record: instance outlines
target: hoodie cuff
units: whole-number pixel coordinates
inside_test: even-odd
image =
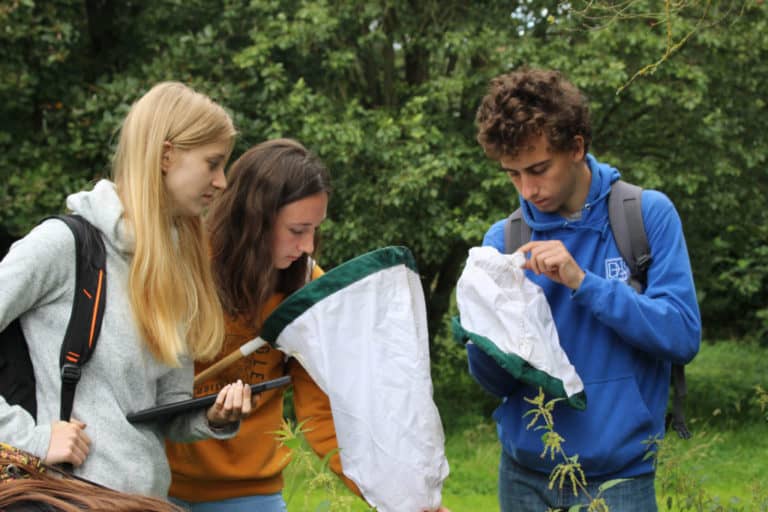
[[[222,426],[216,426],[210,423],[206,417],[206,425],[208,429],[212,435],[211,437],[215,439],[228,439],[232,437],[239,431],[240,425],[240,420],[226,424]]]
[[[586,269],[584,279],[583,279],[579,288],[571,292],[571,298],[580,304],[584,304],[588,301],[590,297],[594,295],[598,289],[600,284],[601,278]]]
[[[39,425],[34,428],[32,438],[30,444],[27,446],[20,446],[18,447],[43,460],[44,460],[47,455],[50,446],[52,431],[52,425]]]

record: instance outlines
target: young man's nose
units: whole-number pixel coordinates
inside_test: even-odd
[[[520,193],[525,200],[529,200],[536,195],[538,187],[537,186],[534,179],[522,175],[520,179]]]

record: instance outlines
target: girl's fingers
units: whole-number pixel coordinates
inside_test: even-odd
[[[85,433],[81,431],[75,441],[74,446],[81,451],[84,455],[88,454],[90,447],[91,440]]]
[[[251,388],[248,384],[244,384],[244,388],[242,394],[242,416],[248,416],[252,409],[252,397]]]
[[[243,388],[243,384],[241,380],[238,380],[232,387],[229,394],[228,401],[228,412],[233,412],[238,411],[242,408]]]
[[[221,389],[217,395],[215,403],[209,408],[206,415],[209,422],[217,424],[226,421],[222,413],[230,385],[228,384]]]
[[[228,384],[224,386],[217,397],[217,403],[220,409],[225,408],[227,399],[229,395],[230,390],[233,384]]]
[[[217,423],[224,423],[237,421],[242,417],[248,416],[253,408],[252,399],[251,387],[239,380],[238,381],[227,385],[218,393],[216,402],[209,411],[209,419]]]

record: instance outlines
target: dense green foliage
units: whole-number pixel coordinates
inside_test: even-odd
[[[390,244],[405,244],[415,252],[424,282],[433,334],[439,330],[468,248],[479,243],[485,228],[512,210],[517,200],[512,187],[474,141],[473,115],[490,77],[522,64],[562,68],[589,96],[594,109],[594,154],[618,167],[628,180],[664,191],[674,200],[684,221],[708,336],[765,336],[768,329],[768,219],[764,197],[768,188],[765,83],[768,73],[768,9],[762,0],[567,2],[535,0],[473,2],[392,0],[387,2],[274,0],[180,0],[113,2],[106,0],[7,0],[0,5],[2,60],[0,64],[0,202],[0,229],[18,237],[43,215],[62,208],[65,195],[108,173],[110,147],[120,119],[133,101],[158,80],[179,79],[215,97],[232,111],[242,135],[236,153],[270,136],[294,136],[318,152],[332,169],[335,191],[325,232],[323,262],[326,268],[369,249]],[[658,66],[632,80],[636,72],[661,60]]]

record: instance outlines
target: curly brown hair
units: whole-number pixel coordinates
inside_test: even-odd
[[[278,270],[273,267],[271,243],[275,221],[279,211],[285,205],[322,192],[331,193],[330,177],[326,167],[316,155],[295,140],[283,138],[266,141],[249,149],[232,164],[228,174],[228,186],[211,208],[206,220],[210,235],[213,271],[224,310],[231,316],[242,316],[251,323],[258,324],[261,310],[271,295],[277,292],[289,294],[305,284],[310,272],[309,255],[305,254],[286,269]],[[320,240],[316,232],[315,248]]]
[[[476,123],[478,130],[477,140],[490,158],[498,160],[504,156],[516,156],[523,145],[532,137],[545,134],[553,151],[569,151],[577,148],[575,136],[583,137],[585,155],[591,141],[591,131],[588,102],[584,95],[558,71],[522,68],[496,77],[491,80],[488,92],[482,101],[476,115]]]

